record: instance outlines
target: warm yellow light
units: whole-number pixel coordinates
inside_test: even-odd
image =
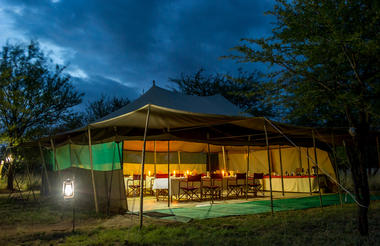
[[[12,155],[10,155],[6,157],[6,161],[8,162],[12,162],[13,160],[13,159]]]
[[[69,199],[74,197],[74,181],[69,179],[68,179],[63,182],[63,194],[65,199]]]
[[[223,169],[222,171],[222,175],[223,177],[225,173]]]
[[[148,176],[151,176],[151,171],[148,171]]]
[[[174,170],[173,174],[174,173],[173,175],[176,176],[176,171]]]

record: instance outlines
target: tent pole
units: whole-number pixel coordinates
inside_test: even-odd
[[[376,140],[377,151],[378,159],[378,164],[380,168],[380,149],[379,138],[377,135]]]
[[[226,162],[225,148],[223,145],[222,148],[223,158],[224,170],[227,171]]]
[[[157,157],[156,154],[157,153],[156,150],[156,140],[154,140],[154,178],[157,172],[155,171],[157,171],[156,168]]]
[[[48,194],[52,193],[51,192],[51,188],[50,183],[48,177],[47,169],[44,156],[43,154],[42,147],[40,141],[38,141],[40,153],[43,166],[44,174],[45,172],[45,177],[47,182],[48,190]]]
[[[120,154],[120,149],[119,142],[117,143],[118,147],[118,151],[119,155],[120,165],[122,173],[121,172],[122,180],[122,190],[123,190],[125,195],[126,211],[129,211],[128,206],[127,196],[125,183],[124,176],[124,144],[124,139],[122,142],[122,150]]]
[[[249,153],[250,155],[249,151],[250,153],[250,148],[248,147],[250,147],[248,144],[247,149],[247,159],[246,174],[246,188],[245,186],[246,190],[246,201],[248,198],[248,180],[249,164],[249,160],[250,156]],[[248,141],[250,141],[250,137],[248,137]]]
[[[268,135],[266,126],[266,122],[264,122],[264,129],[266,141],[267,151],[268,163],[269,175],[270,187],[270,191],[271,207],[271,212],[273,215],[273,202],[272,187],[272,183],[271,172],[272,174],[270,159],[270,151],[269,146]]]
[[[148,105],[148,108],[146,118],[144,133],[143,142],[142,157],[141,166],[140,185],[140,203],[139,222],[140,222],[139,227],[141,231],[143,224],[143,203],[144,183],[144,172],[145,160],[146,142],[147,130],[148,130],[150,114],[150,105]]]
[[[336,176],[338,183],[339,184],[340,184],[340,179],[339,170],[337,164],[336,147],[335,142],[335,138],[333,132],[332,134],[333,150],[334,164],[335,168]],[[341,190],[340,186],[338,185],[338,190],[340,202],[341,207],[343,207],[342,197]]]
[[[180,170],[181,158],[180,151],[177,152],[178,156],[178,173]]]
[[[210,145],[211,144],[207,143],[208,149],[208,162],[210,177],[210,184],[212,187],[211,172],[211,162],[210,149]],[[214,201],[214,194],[212,193],[211,196],[211,202],[213,205]],[[201,188],[201,198],[202,196],[202,186]],[[209,138],[208,134],[207,133],[207,138]],[[209,190],[211,191],[209,192],[213,192],[214,191]]]
[[[97,198],[96,187],[94,175],[93,164],[92,146],[91,135],[91,131],[89,127],[88,128],[88,133],[89,149],[89,153],[91,169],[91,174],[92,182],[94,197],[94,201],[96,213],[100,212],[99,211]]]
[[[168,206],[169,208],[171,203],[170,198],[171,198],[170,193],[171,193],[170,190],[171,186],[170,177],[170,140],[168,140],[168,150],[167,154],[168,164]]]
[[[285,194],[284,190],[284,186],[283,171],[283,167],[282,158],[281,147],[279,144],[279,153],[280,167],[281,177],[282,193],[283,197]]]
[[[299,168],[303,169],[302,168],[302,158],[301,147],[298,147],[299,155]]]
[[[56,153],[56,149],[54,145],[53,139],[51,137],[50,139],[51,147],[53,151],[54,158],[55,164],[55,166],[57,170],[59,179],[60,179],[61,175],[60,174],[60,168],[59,164],[57,160]]]
[[[308,149],[310,148],[306,148],[307,154],[307,159],[308,173],[308,177],[309,185],[310,195],[312,195],[312,191],[311,180],[310,175],[311,177],[310,166],[309,153]]]
[[[312,130],[313,144],[315,160],[316,168],[316,172],[318,188],[319,195],[320,201],[320,205],[322,209],[323,207],[322,198],[321,194],[319,178],[319,170],[317,157],[316,144],[314,130]]]

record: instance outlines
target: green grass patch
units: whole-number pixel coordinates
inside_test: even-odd
[[[375,245],[380,243],[380,202],[376,201],[372,203],[371,209],[369,213],[369,220],[371,233],[370,237],[361,237],[356,229],[356,205],[345,205],[342,209],[338,206],[327,207],[322,209],[318,208],[294,211],[278,212],[273,215],[263,214],[218,218],[202,220],[195,220],[189,223],[173,223],[165,225],[149,225],[144,227],[141,232],[137,227],[118,229],[98,229],[90,231],[82,231],[74,235],[67,236],[62,243],[66,245],[179,245],[319,245]]]

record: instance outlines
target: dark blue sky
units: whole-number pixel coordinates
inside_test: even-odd
[[[245,0],[216,0],[212,1],[198,0],[168,1],[162,0],[152,1],[58,0],[34,0],[28,1],[8,0],[0,0],[0,45],[2,46],[8,41],[36,39],[40,42],[42,47],[48,51],[56,63],[69,64],[68,71],[72,76],[75,86],[86,93],[84,102],[95,99],[101,94],[123,96],[133,99],[151,87],[152,80],[156,80],[159,86],[170,87],[168,77],[177,77],[182,73],[192,73],[203,67],[208,72],[232,73],[244,65],[228,60],[220,60],[220,56],[229,54],[229,49],[239,44],[240,39],[245,37],[258,38],[271,32],[270,18],[263,13],[273,7],[273,0]],[[245,64],[244,69],[249,70],[256,67],[252,64]]]

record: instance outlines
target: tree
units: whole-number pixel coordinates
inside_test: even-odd
[[[120,98],[116,97],[110,98],[104,95],[102,95],[99,99],[92,102],[88,103],[86,108],[85,113],[84,119],[86,123],[89,123],[99,119],[125,106],[130,103],[129,99],[127,98]]]
[[[259,80],[260,74],[256,71],[251,73],[243,72],[240,68],[237,76],[234,78],[228,75],[217,74],[206,75],[204,69],[200,69],[196,73],[190,74],[183,74],[178,78],[169,78],[169,81],[175,84],[180,92],[188,95],[209,96],[220,94],[230,101],[232,103],[239,107],[245,112],[255,116],[274,116],[272,105],[268,99],[270,94],[271,94],[268,85]]]
[[[69,116],[73,112],[69,109],[81,102],[81,94],[75,91],[71,83],[69,75],[64,72],[66,66],[54,65],[51,59],[48,58],[40,48],[38,42],[33,41],[26,43],[13,44],[7,43],[2,49],[0,53],[0,120],[1,126],[0,133],[1,141],[7,145],[13,152],[17,153],[17,147],[25,141],[29,141],[42,133],[42,129],[48,129],[62,123],[63,119]],[[8,168],[8,188],[13,190],[14,168],[11,163]]]
[[[359,230],[362,235],[368,235],[368,227],[367,214],[370,201],[366,168],[368,167],[369,153],[368,141],[370,129],[379,124],[380,94],[379,72],[380,66],[380,14],[378,1],[353,0],[343,1],[330,0],[322,1],[297,0],[293,1],[277,0],[274,9],[268,13],[276,18],[272,35],[266,38],[254,39],[243,39],[243,44],[234,48],[239,53],[229,56],[242,62],[261,62],[268,63],[274,67],[275,71],[267,74],[275,83],[278,89],[282,90],[281,99],[281,104],[288,108],[288,119],[298,123],[312,122],[322,126],[343,126],[351,129],[352,138],[347,144],[348,153],[355,186],[356,199],[361,203],[358,210]]]

